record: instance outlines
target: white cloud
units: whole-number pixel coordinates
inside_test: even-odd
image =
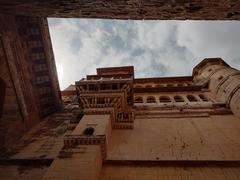
[[[216,21],[212,22],[200,21],[134,21],[106,20],[84,19],[49,19],[49,25],[57,67],[61,89],[65,88],[70,84],[89,74],[95,74],[96,67],[105,67],[131,65],[135,66],[135,77],[191,75],[192,69],[200,60],[206,57],[223,57],[229,64],[240,67],[238,48],[240,44],[240,22],[224,22]]]
[[[178,25],[178,36],[177,43],[181,46],[185,47],[194,55],[197,60],[202,59],[206,57],[221,57],[230,64],[235,66],[240,67],[240,56],[239,52],[240,40],[240,23],[237,21],[185,21]]]

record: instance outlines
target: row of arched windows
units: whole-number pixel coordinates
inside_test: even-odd
[[[204,95],[200,94],[201,95],[197,95],[199,98],[199,99],[196,96],[193,95],[187,95],[186,97],[189,102],[196,102],[201,101],[199,100],[200,98],[201,100],[202,101],[209,101]],[[159,98],[159,102],[162,103],[168,103],[172,102],[171,98],[168,96],[160,96]],[[185,102],[184,98],[182,97],[184,96],[177,95],[173,97],[174,101],[177,102]],[[146,103],[156,103],[156,98],[153,96],[148,96],[146,100]],[[139,96],[135,98],[134,103],[144,103],[143,99],[144,98]]]
[[[135,85],[135,88],[151,88],[156,87],[154,88],[169,87],[177,87],[188,86],[192,84],[190,83],[169,83],[167,84],[159,84],[153,85],[149,84],[143,85],[138,84],[140,85]]]

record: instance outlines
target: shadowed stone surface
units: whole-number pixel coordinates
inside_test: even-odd
[[[240,2],[232,0],[202,0],[204,1],[194,0],[190,1],[184,0],[173,0],[169,1],[161,0],[116,0],[112,1],[106,0],[99,0],[95,1],[91,0],[72,0],[70,1],[62,0],[37,1],[17,0],[6,2],[0,2],[0,13],[19,15],[31,16],[54,17],[69,17],[92,18],[128,19],[209,19],[237,20],[240,19]]]

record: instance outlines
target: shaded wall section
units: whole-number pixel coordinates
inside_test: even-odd
[[[232,166],[228,167],[223,165],[222,166],[200,165],[202,166],[190,165],[182,165],[180,166],[173,163],[170,165],[158,165],[154,166],[150,165],[124,165],[126,166],[120,165],[104,165],[101,172],[100,180],[124,179],[139,180],[163,180],[161,179],[168,180],[184,180],[182,179],[193,180],[200,179],[211,180],[215,179],[228,180],[228,179],[235,180],[239,179],[240,173],[240,166]]]
[[[127,0],[129,1],[121,0],[116,1],[102,0],[95,1],[91,0],[73,0],[69,1],[63,0],[54,0],[42,1],[38,0],[34,1],[24,0],[13,0],[6,3],[5,1],[0,2],[0,13],[7,14],[13,14],[42,17],[69,17],[92,18],[128,19],[198,19],[203,19],[207,20],[214,19],[233,20],[231,19],[240,20],[240,2],[232,0],[227,1],[225,0],[201,0],[203,1],[195,0],[190,1],[184,0],[179,1],[171,0],[173,1],[159,0]]]
[[[46,19],[39,18],[19,17],[1,15],[0,20],[0,77],[6,85],[6,90],[2,116],[0,123],[1,142],[0,147],[3,150],[10,147],[15,142],[27,131],[47,115],[53,113],[61,108],[61,101],[55,65],[53,57]]]
[[[232,115],[206,115],[199,113],[199,117],[191,117],[191,114],[184,113],[190,117],[186,117],[182,112],[177,118],[166,117],[151,117],[150,115],[142,116],[141,118],[137,116],[134,122],[134,130],[116,130],[112,131],[110,144],[108,149],[107,160],[123,161],[136,160],[148,161],[179,160],[195,160],[199,161],[214,160],[235,160],[240,158],[239,148],[240,149],[239,137],[240,135],[240,123],[238,118]]]

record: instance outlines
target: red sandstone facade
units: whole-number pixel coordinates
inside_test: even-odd
[[[220,58],[208,58],[199,63],[193,70],[193,76],[160,78],[134,78],[134,71],[132,67],[99,68],[96,75],[90,75],[76,82],[76,94],[71,93],[73,86],[67,88],[64,97],[78,97],[79,107],[78,111],[82,113],[78,123],[74,122],[71,126],[72,132],[64,137],[64,145],[59,157],[55,159],[43,179],[56,179],[60,178],[61,167],[72,167],[61,175],[67,178],[70,172],[79,176],[79,179],[186,179],[204,178],[209,179],[236,179],[240,178],[239,169],[239,161],[240,155],[237,149],[240,148],[239,139],[240,124],[239,119],[239,71],[232,68]],[[72,104],[77,103],[75,98]]]
[[[61,98],[56,71],[56,69],[46,19],[40,18],[34,18],[18,16],[0,16],[0,46],[1,62],[0,71],[2,84],[3,98],[1,106],[1,115],[0,128],[1,126],[0,137],[1,145],[0,149],[3,150],[9,147],[17,141],[21,136],[35,125],[40,122],[41,119],[54,112],[61,109]]]
[[[71,17],[133,19],[205,19],[240,20],[240,3],[236,1],[166,1],[81,1],[77,0],[69,1],[16,1],[0,2],[0,153],[0,179],[43,179],[47,180],[62,179],[173,179],[240,179],[240,121],[240,78],[239,71],[229,66],[221,58],[205,59],[193,69],[193,75],[186,77],[152,78],[138,79],[134,77],[134,67],[99,68],[96,75],[89,75],[76,83],[60,94],[54,59],[48,30],[47,17]]]

